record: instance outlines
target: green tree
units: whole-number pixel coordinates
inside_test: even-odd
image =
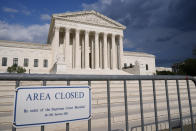
[[[175,73],[170,71],[156,71],[157,75],[175,75]]]
[[[16,72],[17,68],[17,65],[16,64],[12,65],[12,66],[7,68],[7,71],[10,73]]]
[[[12,66],[7,68],[7,72],[12,73],[25,73],[26,71],[26,69],[20,66],[18,66],[16,64],[12,65]]]
[[[172,67],[176,74],[181,75],[187,75],[196,76],[196,58],[189,58],[187,59],[182,62],[174,64],[173,65]],[[196,49],[195,47],[192,51],[192,54],[196,56]]]
[[[196,56],[196,48],[194,48],[193,51],[192,51],[194,56]]]
[[[18,66],[16,72],[19,73],[25,73],[26,71],[26,69],[22,67]]]
[[[196,59],[190,58],[188,59],[187,59],[182,63],[179,65],[179,73],[183,73],[187,75],[196,76]]]

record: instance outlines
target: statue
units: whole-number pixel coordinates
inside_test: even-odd
[[[56,57],[57,62],[55,63],[61,64],[65,63],[65,57],[61,54]]]

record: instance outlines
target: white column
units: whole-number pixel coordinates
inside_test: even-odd
[[[95,43],[93,39],[91,39],[90,43],[91,41],[91,66],[93,70],[94,68],[94,62],[95,64],[94,59],[95,61],[94,56],[95,56],[94,53],[94,48],[95,44],[94,46]]]
[[[108,66],[110,70],[111,68],[111,39],[109,37],[107,40],[107,50],[108,62]]]
[[[66,52],[66,47],[67,49],[66,42],[66,28],[64,31],[63,44],[63,50],[64,62],[66,61],[66,55],[67,57]]]
[[[70,49],[70,29],[69,28],[65,28],[65,40],[64,38],[65,46],[65,59],[67,67],[71,67],[71,62],[72,64],[71,59],[71,53],[72,51]]]
[[[116,49],[115,45],[116,47],[115,40],[115,36],[116,35],[112,34],[112,54],[111,52],[112,58],[112,64],[111,62],[112,66],[112,69],[116,69],[116,56],[115,58],[116,54]]]
[[[95,69],[98,69],[99,67],[99,33],[97,32],[95,32],[95,51],[94,49],[95,53]]]
[[[102,53],[103,49],[102,51],[103,47],[102,49],[103,42],[100,36],[99,45],[99,67],[102,68],[103,68],[103,64],[102,55],[103,55]]]
[[[104,69],[108,68],[108,58],[107,60],[108,56],[107,53],[108,55],[107,46],[107,35],[105,32],[103,38],[104,39],[103,48],[103,58],[104,60],[103,61]]]
[[[76,43],[75,36],[76,35],[72,34],[72,67],[74,70],[75,66],[75,47]]]
[[[82,41],[82,46],[81,50],[82,58],[81,62],[82,66],[80,67],[84,68],[85,62],[85,48],[84,35],[82,35],[82,39],[81,43]]]
[[[120,69],[120,65],[121,67],[120,62],[120,45],[119,47],[120,43],[119,40],[120,42],[119,38],[120,40],[119,36],[116,43],[116,47],[117,57],[116,55],[117,59],[117,69]]]
[[[123,53],[123,37],[121,34],[119,37],[119,53],[120,51],[119,56],[119,69],[122,69],[123,65],[123,60],[122,62],[124,54]]]
[[[54,50],[53,59],[54,65],[57,61],[57,54],[59,46],[59,31],[60,27],[56,27],[58,26],[54,27],[54,32],[53,45],[53,52]]]
[[[85,69],[88,69],[89,67],[89,31],[86,30],[85,33]]]
[[[80,45],[79,41],[80,42],[79,38],[80,34],[80,31],[76,29],[75,33],[76,32],[75,36],[76,34],[75,39],[76,39],[75,48],[75,68],[78,69],[82,66],[80,66],[80,61],[79,61],[81,57],[81,55],[79,47],[80,46],[79,43]]]

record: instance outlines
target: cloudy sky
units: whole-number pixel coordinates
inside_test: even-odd
[[[181,61],[192,56],[192,51],[196,46],[196,0],[56,0],[54,3],[54,0],[0,0],[0,40],[8,40],[32,42],[39,43],[46,43],[47,37],[51,16],[54,13],[59,13],[84,10],[95,10],[119,22],[128,28],[124,31],[124,50],[132,51],[145,52],[153,54],[156,56],[156,66],[171,66],[173,63]]]

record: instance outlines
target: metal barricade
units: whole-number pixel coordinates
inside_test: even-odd
[[[144,131],[145,124],[144,121],[143,97],[142,92],[143,94],[142,87],[142,81],[146,80],[148,81],[152,81],[153,96],[154,110],[154,121],[156,131],[160,130],[159,129],[158,124],[162,122],[160,121],[158,122],[157,106],[156,89],[156,85],[155,87],[156,80],[163,80],[165,83],[165,89],[166,97],[167,109],[169,128],[170,131],[172,130],[171,122],[172,124],[172,122],[170,110],[170,102],[168,88],[168,80],[175,80],[176,82],[177,95],[178,101],[179,115],[180,125],[181,131],[183,131],[183,120],[182,111],[180,90],[179,84],[179,80],[185,80],[186,82],[188,97],[189,106],[190,114],[189,118],[191,119],[191,127],[192,131],[195,131],[194,122],[194,117],[192,105],[189,81],[193,81],[195,85],[196,83],[196,79],[193,78],[195,77],[185,76],[155,76],[157,75],[151,76],[129,75],[75,75],[53,74],[0,74],[0,81],[16,81],[16,87],[20,87],[20,81],[41,81],[43,82],[43,86],[47,86],[47,81],[67,81],[67,85],[69,86],[70,85],[70,81],[87,81],[89,86],[91,86],[91,82],[94,81],[106,81],[107,83],[107,101],[108,127],[108,131],[112,131],[111,124],[111,115],[110,86],[110,82],[113,81],[123,81],[124,89],[124,98],[125,120],[125,126],[126,131],[132,130],[135,127],[131,127],[131,123],[129,123],[128,113],[129,111],[128,107],[127,92],[127,81],[132,80],[138,81],[139,85],[139,97],[140,105],[141,125],[138,126],[140,126],[142,131]],[[88,131],[91,131],[91,119],[89,119],[88,122]],[[69,123],[66,123],[66,131],[69,131]],[[41,126],[41,131],[44,131],[44,126]],[[14,126],[12,129],[14,131],[17,129]]]

